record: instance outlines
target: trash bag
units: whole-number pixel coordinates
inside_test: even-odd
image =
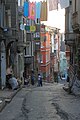
[[[70,80],[69,76],[67,76],[67,82],[71,81]]]
[[[15,90],[18,88],[18,83],[16,78],[14,77],[13,77],[9,79],[9,83],[14,91]]]

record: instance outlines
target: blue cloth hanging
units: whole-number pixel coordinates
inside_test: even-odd
[[[39,18],[40,18],[41,10],[41,2],[36,2],[36,19]]]
[[[24,2],[24,16],[27,17],[29,16],[29,2]]]

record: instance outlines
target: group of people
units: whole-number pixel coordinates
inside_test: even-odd
[[[6,74],[7,82],[6,83],[7,87],[12,88],[14,90],[18,88],[20,81],[18,80],[19,78],[18,79],[13,76],[13,74],[12,67],[11,66],[7,68]],[[34,71],[31,71],[31,77],[27,79],[26,78],[25,76],[24,79],[24,84],[27,85],[28,85],[30,80],[31,78],[31,83],[33,86],[35,82],[35,78]],[[38,79],[37,77],[38,83],[37,87],[38,86],[42,86],[42,75],[40,71],[38,74]],[[18,81],[19,81],[19,82],[18,83]]]
[[[12,66],[9,66],[6,71],[6,87],[7,87],[14,90],[18,89],[22,83],[22,81],[18,78],[20,77],[15,78],[17,77],[14,77],[12,69]]]
[[[38,74],[38,79],[37,77],[38,81],[38,86],[42,86],[42,76],[39,72]],[[34,71],[32,71],[31,78],[31,84],[34,85],[35,76],[34,75]]]

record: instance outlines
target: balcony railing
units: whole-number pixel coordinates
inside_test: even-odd
[[[40,51],[40,42],[36,42],[35,45],[35,51]]]
[[[23,6],[18,6],[18,13],[19,15],[23,15]]]
[[[4,32],[2,27],[0,27],[0,41],[4,39],[5,40]]]
[[[4,36],[10,38],[16,38],[17,29],[15,28],[4,28]]]
[[[65,43],[68,44],[74,44],[76,38],[76,34],[74,33],[65,33]]]
[[[78,12],[76,12],[72,14],[72,24],[73,30],[79,29],[79,25],[78,16]]]
[[[27,64],[31,64],[33,61],[33,57],[31,56],[27,57],[29,56],[25,57],[24,58],[24,63]]]

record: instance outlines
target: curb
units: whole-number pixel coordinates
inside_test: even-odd
[[[20,88],[19,88],[15,91],[7,98],[4,99],[0,105],[0,113],[2,111],[7,104],[8,103],[10,103],[13,98],[23,87],[22,85]]]
[[[0,113],[6,105],[6,103],[4,99],[0,105]]]

